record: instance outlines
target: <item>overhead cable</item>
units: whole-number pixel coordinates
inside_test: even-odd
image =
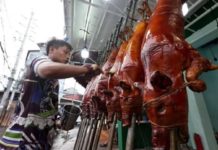
[[[6,63],[8,68],[11,72],[11,69],[8,62],[8,56],[6,52],[3,48],[0,40],[0,48],[3,54],[4,63],[5,61]]]

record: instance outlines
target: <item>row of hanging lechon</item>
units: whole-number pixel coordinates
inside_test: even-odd
[[[97,119],[101,116],[105,116],[109,123],[118,119],[122,121],[123,126],[131,126],[131,118],[135,117],[136,122],[140,122],[143,114],[143,110],[145,110],[148,120],[151,124],[152,128],[152,145],[153,149],[169,150],[172,149],[172,133],[177,140],[177,145],[187,143],[188,139],[188,102],[186,89],[187,85],[192,91],[199,92],[206,90],[206,86],[204,82],[198,78],[201,73],[206,71],[218,69],[218,67],[210,63],[210,61],[200,55],[198,51],[191,46],[185,39],[184,34],[184,19],[181,8],[185,0],[158,0],[158,1],[153,13],[145,1],[143,1],[142,6],[139,10],[142,16],[142,20],[137,22],[133,29],[125,26],[119,34],[119,37],[122,41],[119,47],[111,46],[111,53],[102,67],[102,73],[91,80],[87,85],[82,104],[82,112],[83,120],[91,118]],[[128,39],[124,37],[129,37]]]

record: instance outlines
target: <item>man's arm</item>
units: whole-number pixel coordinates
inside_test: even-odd
[[[64,64],[55,62],[42,62],[44,63],[40,63],[37,67],[36,70],[35,70],[38,75],[43,78],[53,78],[58,79],[67,78],[75,76],[89,72],[89,68],[84,66],[77,66],[68,64]],[[92,70],[96,70],[97,69],[97,65],[92,65]]]

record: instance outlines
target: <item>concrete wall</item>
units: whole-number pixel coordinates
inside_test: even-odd
[[[204,96],[206,106],[209,114],[213,129],[217,132],[218,132],[218,71],[209,71],[211,72],[204,73],[201,75],[201,79],[205,81],[207,85],[207,89],[204,93],[203,91],[203,98]],[[200,53],[207,58],[213,62],[214,64],[218,64],[218,61],[214,61],[214,56],[217,56],[218,58],[218,44],[211,44],[203,48],[199,49]]]
[[[205,100],[202,93],[197,93],[193,92],[187,88],[188,93],[189,105],[189,129],[190,141],[191,145],[195,150],[196,148],[196,147],[193,136],[195,132],[201,136],[202,143],[205,150],[217,150],[218,148],[218,146],[215,139],[214,133],[209,115],[205,104]]]
[[[199,77],[206,82],[207,86],[207,90],[202,93],[195,93],[189,90],[188,89],[189,107],[189,126],[190,140],[190,144],[196,149],[193,138],[193,133],[197,133],[201,136],[203,145],[205,150],[218,150],[218,146],[215,139],[214,131],[218,132],[218,71],[213,71],[211,72],[204,73]],[[200,30],[196,32],[191,36],[186,39],[192,46],[198,49],[201,54],[210,60],[215,64],[218,64],[218,62],[214,61],[214,55],[218,57],[218,43],[207,44],[217,38],[218,33],[218,29],[216,21],[213,21],[206,26]],[[208,46],[201,47],[206,44]],[[212,49],[212,54],[211,52]]]

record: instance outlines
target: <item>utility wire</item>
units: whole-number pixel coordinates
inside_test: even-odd
[[[29,33],[29,29],[30,29],[33,18],[33,12],[32,12],[29,19],[26,29],[25,34],[24,32],[24,37],[23,37],[21,45],[19,50],[18,51],[17,58],[16,58],[14,66],[11,73],[11,79],[13,79],[16,73],[17,65],[18,64],[19,64],[20,57],[22,56],[23,50],[24,45]],[[2,97],[1,101],[0,114],[2,114],[5,110],[5,109],[7,106],[9,101],[8,97],[9,95],[10,89],[13,83],[13,80],[9,80],[7,84],[7,88]]]
[[[2,31],[2,35],[4,43],[6,43],[5,40],[5,29],[4,25],[3,12],[4,14],[3,9],[3,5],[4,1],[2,0],[0,2],[0,11],[1,15],[0,13],[0,19]],[[2,45],[1,46],[2,48]]]
[[[6,18],[8,18],[7,15],[7,11],[6,7],[5,2],[4,0],[1,0],[0,3],[1,6],[0,7],[1,14],[0,15],[0,19],[2,30],[2,35],[4,44],[6,43],[5,38],[5,28],[3,16],[4,11],[6,15]],[[11,69],[9,65],[7,52],[6,51],[3,47],[1,40],[0,42],[0,48],[3,54],[4,64],[5,62],[7,66],[10,71],[11,71]]]
[[[5,61],[6,63],[8,68],[11,72],[11,69],[8,62],[8,56],[6,52],[3,48],[0,40],[0,48],[3,54],[4,63]]]

